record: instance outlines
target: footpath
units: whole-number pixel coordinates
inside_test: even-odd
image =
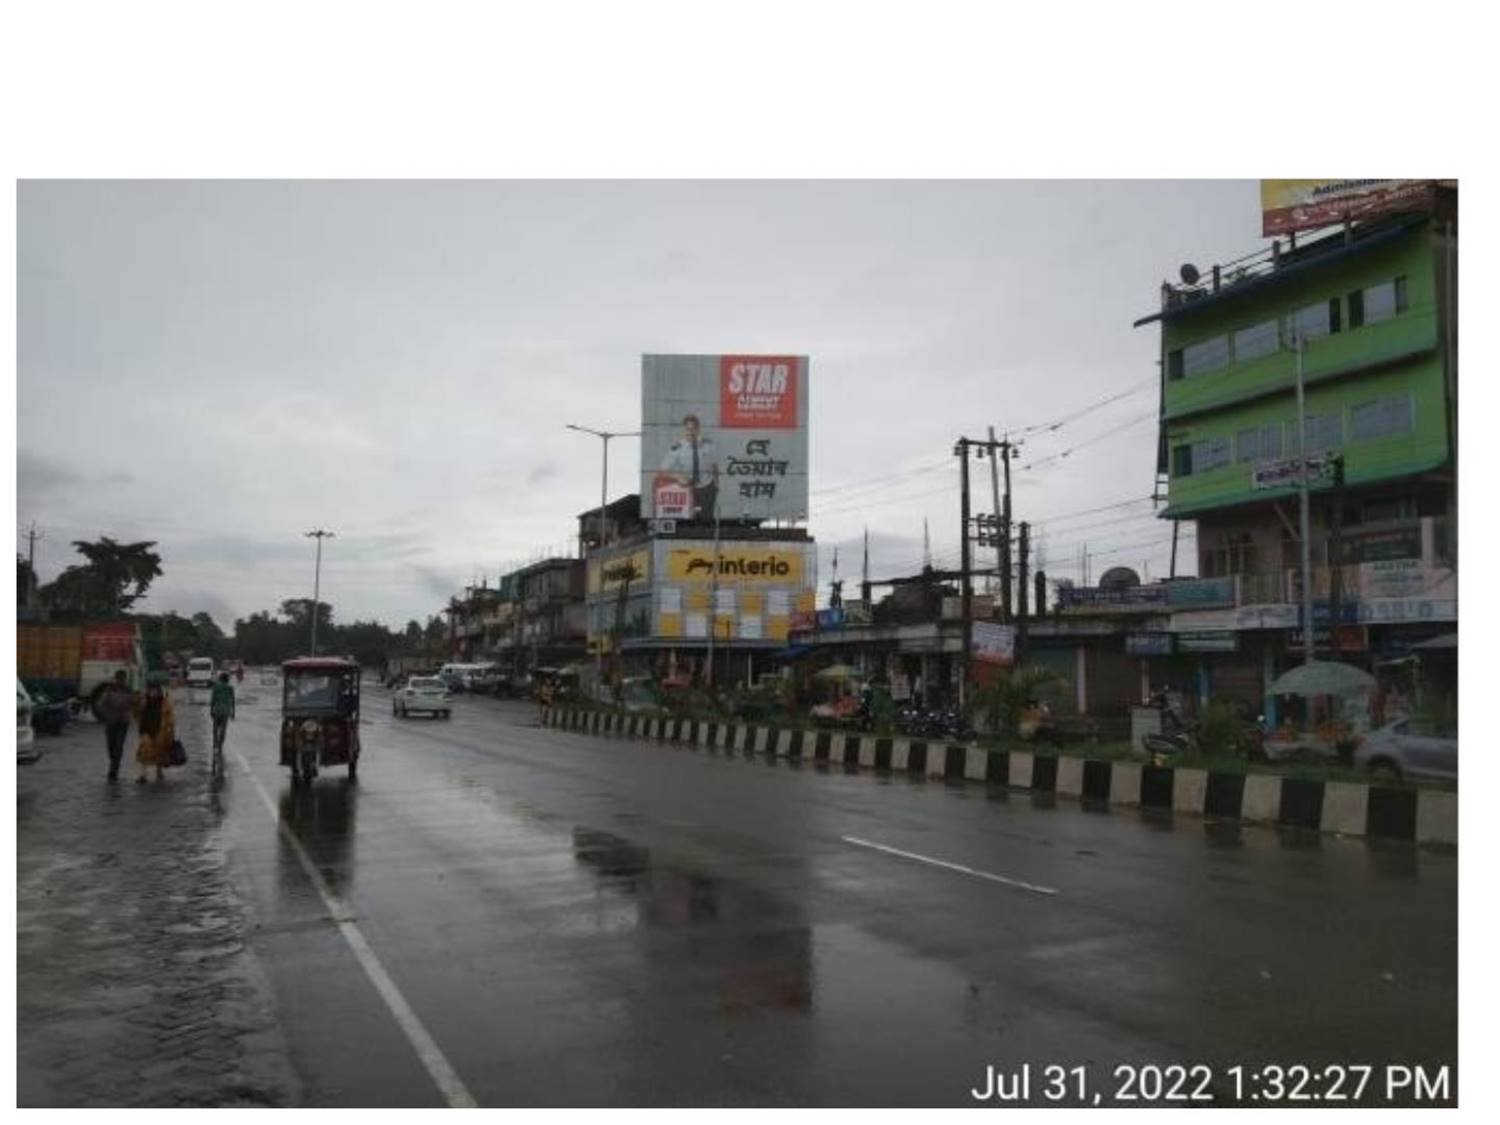
[[[39,763],[17,769],[17,1101],[23,1107],[283,1106],[299,1104],[300,1088],[280,1032],[266,979],[244,940],[244,911],[231,886],[220,831],[222,811],[209,777],[207,709],[175,694],[179,732],[190,754],[187,766],[167,771],[166,781],[137,785],[133,730],[118,784],[109,785],[103,730],[91,721],[75,722],[60,736],[43,738],[47,753]]]

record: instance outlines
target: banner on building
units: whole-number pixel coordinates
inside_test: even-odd
[[[1015,627],[989,622],[974,622],[971,627],[971,654],[977,662],[1007,667],[1015,662]]]
[[[1264,237],[1352,221],[1360,221],[1403,212],[1430,209],[1438,183],[1456,184],[1452,181],[1403,179],[1262,179],[1260,185]]]
[[[1173,580],[1165,583],[1167,604],[1174,608],[1203,608],[1235,605],[1237,600],[1236,579],[1231,577]]]
[[[1174,650],[1174,635],[1166,632],[1145,632],[1127,634],[1125,638],[1125,650],[1128,655],[1147,656],[1160,656],[1171,655]]]
[[[642,361],[641,515],[646,519],[806,519],[808,514],[808,360],[806,356],[728,355],[644,355]]]
[[[661,539],[652,543],[651,584],[657,593],[654,635],[661,637],[706,637],[709,602],[716,599],[715,635],[726,640],[783,641],[794,627],[794,615],[814,613],[816,544],[809,542],[722,541]],[[705,614],[702,634],[695,632],[699,612]]]
[[[1200,631],[1202,632],[1185,632],[1176,634],[1177,648],[1184,652],[1236,652],[1239,647],[1239,634],[1234,632]]]
[[[1309,486],[1314,486],[1333,480],[1334,460],[1323,453],[1310,453],[1305,459],[1296,457],[1269,460],[1256,463],[1252,472],[1252,488],[1262,490],[1292,487],[1300,484],[1304,461],[1306,466],[1305,471]]]
[[[612,593],[627,584],[638,589],[644,589],[649,578],[650,556],[649,549],[643,547],[626,553],[595,555],[589,559],[587,573],[587,589],[589,594]]]

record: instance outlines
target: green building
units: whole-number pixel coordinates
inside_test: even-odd
[[[1160,310],[1136,323],[1160,325],[1161,413],[1159,466],[1167,502],[1163,516],[1196,526],[1174,561],[1175,573],[1199,576],[1175,601],[1171,629],[1185,640],[1175,650],[1215,654],[1194,660],[1193,694],[1236,697],[1259,707],[1267,679],[1302,658],[1298,456],[1304,423],[1311,483],[1311,553],[1317,642],[1332,655],[1376,669],[1408,658],[1419,645],[1457,631],[1456,191],[1439,191],[1430,209],[1281,240],[1263,252],[1202,271],[1184,265],[1182,285],[1163,285]],[[1297,409],[1296,378],[1300,339],[1305,393],[1305,424]]]

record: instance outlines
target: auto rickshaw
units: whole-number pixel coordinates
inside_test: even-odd
[[[280,763],[291,768],[293,784],[314,780],[320,767],[347,764],[349,778],[355,778],[360,751],[359,722],[360,668],[353,660],[336,657],[302,657],[286,661],[281,665],[283,685],[283,714],[280,739]]]

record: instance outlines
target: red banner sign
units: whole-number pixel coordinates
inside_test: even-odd
[[[720,426],[727,428],[797,428],[797,357],[759,356],[721,356],[720,361]]]

